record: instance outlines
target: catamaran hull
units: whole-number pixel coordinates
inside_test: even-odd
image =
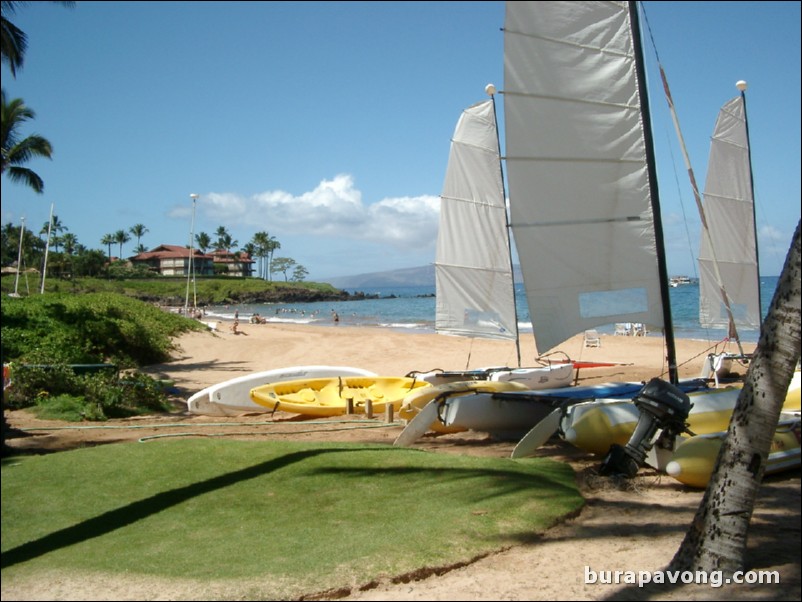
[[[726,437],[727,431],[695,436],[681,442],[665,467],[666,473],[687,486],[698,488],[705,488],[710,480],[720,448]],[[802,432],[800,413],[783,412],[774,435],[766,465],[765,474],[771,474],[800,467],[802,463],[802,455],[800,449],[800,436]]]
[[[566,363],[526,368],[495,367],[464,371],[433,371],[417,375],[418,378],[436,386],[448,383],[470,381],[513,382],[520,383],[530,390],[537,390],[567,387],[571,385],[573,378],[573,363]]]

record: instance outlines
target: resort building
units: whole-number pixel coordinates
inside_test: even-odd
[[[242,252],[234,253],[220,249],[210,254],[205,254],[197,249],[193,249],[192,259],[193,263],[192,271],[198,276],[210,276],[218,274],[236,277],[252,277],[254,262],[247,253]],[[153,249],[130,258],[130,262],[134,265],[145,265],[149,271],[165,276],[187,276],[190,272],[190,248],[181,246],[162,244]]]

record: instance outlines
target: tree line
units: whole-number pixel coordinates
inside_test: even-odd
[[[7,266],[17,265],[21,271],[31,268],[42,269],[46,252],[48,256],[48,275],[61,276],[96,276],[109,275],[109,268],[114,272],[124,271],[128,263],[123,256],[123,245],[135,239],[134,255],[147,252],[147,248],[141,240],[150,230],[142,223],[104,235],[99,241],[106,249],[105,253],[98,249],[91,249],[80,243],[76,235],[67,228],[56,214],[51,221],[47,222],[36,232],[23,223],[18,227],[8,222],[0,230],[0,265]],[[282,274],[285,282],[303,282],[308,273],[305,267],[291,258],[273,256],[281,246],[280,242],[265,231],[257,232],[250,241],[237,250],[239,244],[222,224],[216,231],[214,240],[208,233],[200,232],[194,236],[194,246],[204,254],[210,251],[224,251],[238,258],[243,252],[257,261],[256,277],[271,281],[276,273]],[[116,244],[119,255],[114,258],[112,248]]]

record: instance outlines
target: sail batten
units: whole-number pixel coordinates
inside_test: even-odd
[[[436,288],[436,306],[435,327],[437,332],[472,337],[517,340],[518,332],[513,285],[505,197],[501,171],[500,154],[493,101],[489,100],[472,106],[463,112],[455,128],[441,199],[440,221],[435,264]]]
[[[624,2],[507,2],[504,32],[505,57],[503,94],[506,130],[506,157],[510,203],[510,221],[520,261],[536,346],[542,354],[582,331],[618,321],[642,322],[654,330],[663,329],[665,320],[653,198],[647,111],[642,100],[630,7]]]

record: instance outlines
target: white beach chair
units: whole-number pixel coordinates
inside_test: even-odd
[[[615,326],[614,336],[626,336],[630,335],[630,329],[626,323],[616,323]]]
[[[584,347],[601,347],[601,340],[597,331],[595,330],[586,330],[584,334]]]

